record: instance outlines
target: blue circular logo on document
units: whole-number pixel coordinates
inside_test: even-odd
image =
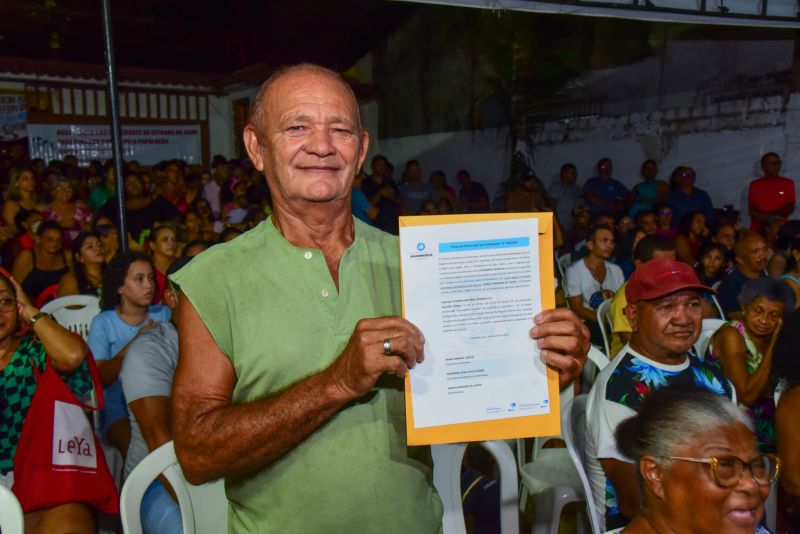
[[[426,247],[424,243],[423,242],[419,242],[416,247],[420,251],[424,251]]]

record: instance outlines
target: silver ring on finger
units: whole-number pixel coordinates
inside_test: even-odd
[[[383,354],[387,355],[391,355],[392,353],[392,349],[391,340],[390,338],[386,338],[383,342]]]

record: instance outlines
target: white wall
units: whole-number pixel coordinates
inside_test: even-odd
[[[210,155],[221,154],[228,158],[235,157],[236,137],[241,133],[234,131],[233,101],[243,98],[249,98],[251,103],[258,91],[258,85],[235,90],[223,96],[209,96],[209,141]]]
[[[779,152],[784,160],[783,175],[796,179],[800,178],[800,155],[794,155],[800,142],[800,94],[793,95],[785,105],[780,97],[764,99],[732,101],[712,106],[670,109],[649,114],[634,114],[548,123],[543,125],[535,137],[535,169],[546,185],[557,179],[560,166],[565,162],[575,163],[578,168],[579,184],[594,175],[594,164],[602,157],[610,157],[614,163],[614,176],[630,187],[638,182],[640,164],[649,157],[659,162],[661,178],[667,180],[673,169],[680,165],[689,165],[697,171],[697,186],[708,191],[716,207],[731,204],[738,209],[742,190],[753,178],[760,176],[759,161],[762,154],[771,151]]]
[[[800,192],[800,93],[795,93],[786,103],[779,97],[724,102],[718,105],[669,109],[648,114],[637,113],[612,117],[590,118],[541,124],[534,138],[533,167],[546,186],[557,180],[561,165],[568,161],[577,165],[580,184],[593,175],[597,159],[610,156],[615,166],[614,176],[631,188],[640,180],[639,169],[645,159],[652,158],[659,162],[661,178],[667,180],[673,169],[680,165],[689,165],[697,171],[697,186],[708,191],[717,207],[730,204],[739,209],[741,191],[752,180],[760,175],[759,161],[764,152],[773,151],[780,153],[784,162],[782,174],[796,180]],[[497,186],[508,176],[509,160],[505,129],[473,132],[453,132],[373,141],[369,157],[382,152],[395,166],[395,178],[399,178],[407,159],[419,159],[425,175],[436,169],[445,170],[450,185],[457,187],[454,177],[459,168],[468,168],[475,179],[484,183],[493,198],[497,195]]]
[[[234,133],[232,101],[228,95],[220,96],[214,96],[208,95],[208,102],[209,147],[209,156],[212,157],[217,154],[221,154],[229,158],[234,155]]]

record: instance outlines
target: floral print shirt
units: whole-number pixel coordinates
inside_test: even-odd
[[[679,369],[672,370],[655,365],[650,360],[631,350],[626,346],[617,358],[622,358],[608,379],[606,386],[605,400],[625,406],[634,412],[638,412],[645,397],[652,391],[664,386],[682,383],[691,383],[729,398],[734,399],[733,386],[716,363],[702,360],[693,355],[688,355],[688,365]],[[628,521],[619,511],[616,493],[610,479],[605,477],[605,528],[609,530],[625,526]]]

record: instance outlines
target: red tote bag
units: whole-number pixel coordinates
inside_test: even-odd
[[[92,356],[87,354],[88,364],[98,402],[97,409],[78,400],[53,367],[48,356],[44,372],[40,372],[34,365],[34,372],[37,378],[37,387],[24,423],[14,460],[14,484],[12,490],[26,513],[68,503],[82,503],[104,513],[119,514],[119,495],[98,440],[83,410],[99,410],[104,402],[98,369]]]

